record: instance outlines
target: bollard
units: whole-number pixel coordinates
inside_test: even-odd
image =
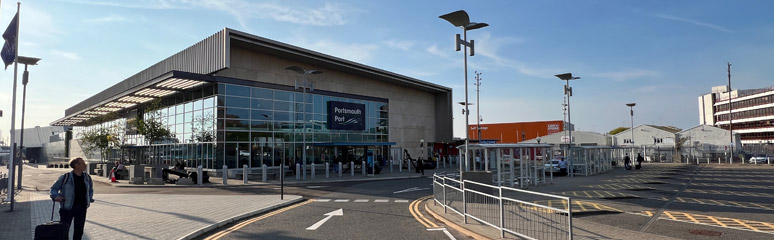
[[[325,164],[325,178],[329,178],[329,164],[327,161]]]
[[[306,178],[307,168],[307,164],[304,163],[302,166],[302,179],[305,181],[307,177]]]
[[[297,163],[296,166],[296,170],[295,175],[296,175],[295,177],[297,181],[300,180],[300,173],[301,167],[300,163]]]
[[[402,172],[402,165],[403,161],[401,160],[399,160],[399,172]]]
[[[267,182],[267,166],[268,165],[264,164],[262,166],[262,182]]]
[[[223,185],[227,185],[228,169],[227,165],[224,164],[223,167]]]
[[[390,173],[393,173],[393,166],[394,160],[394,156],[390,156],[389,167],[390,165]]]
[[[342,171],[343,173],[342,165],[343,167],[342,162],[338,162],[337,165],[338,163],[338,176],[341,177],[342,177]]]
[[[248,182],[248,165],[244,164],[243,167],[243,184],[247,184]]]
[[[198,185],[202,186],[200,185],[204,184],[202,183],[203,175],[202,177],[203,171],[202,167],[200,164],[197,168],[197,181]]]
[[[311,163],[311,179],[314,180],[315,178],[315,172],[316,168],[315,167],[315,163]]]
[[[365,161],[361,161],[361,165],[362,163],[361,167],[362,175],[365,176],[366,176],[366,163]]]
[[[354,176],[354,161],[351,161],[350,168],[351,176]]]

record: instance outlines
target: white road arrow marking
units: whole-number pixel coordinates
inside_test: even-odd
[[[430,188],[422,188],[416,187],[412,187],[407,189],[394,192],[394,194],[402,193],[406,192],[417,191],[429,189]]]
[[[340,209],[324,214],[326,217],[309,227],[305,229],[308,230],[315,230],[317,229],[327,221],[334,216],[343,216],[343,209]]]
[[[427,231],[442,231],[452,240],[456,240],[456,238],[454,238],[452,234],[445,228],[438,228],[434,229],[427,229]]]

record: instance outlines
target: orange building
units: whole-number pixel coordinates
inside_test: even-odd
[[[508,123],[481,124],[481,136],[479,137],[476,124],[469,125],[468,131],[471,140],[481,139],[484,140],[496,140],[496,143],[517,143],[522,141],[563,131],[565,131],[565,123],[560,120],[555,121],[522,122]]]

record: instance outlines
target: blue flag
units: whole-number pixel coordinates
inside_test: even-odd
[[[12,20],[2,36],[5,40],[2,50],[0,54],[5,65],[5,69],[14,62],[17,54],[18,46],[17,48],[18,18],[18,11],[15,16]]]

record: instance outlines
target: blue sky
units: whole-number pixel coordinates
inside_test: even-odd
[[[726,63],[732,62],[732,87],[736,89],[760,88],[774,86],[769,70],[774,58],[774,1],[628,1],[606,0],[569,1],[254,1],[233,0],[213,1],[47,0],[43,1],[21,1],[20,55],[43,58],[39,66],[31,66],[27,97],[26,127],[45,126],[64,115],[65,109],[227,27],[453,88],[454,102],[464,101],[463,55],[454,51],[454,34],[462,32],[437,16],[462,9],[469,13],[472,21],[489,23],[489,27],[468,32],[468,39],[476,40],[476,56],[469,58],[470,100],[475,104],[474,71],[482,72],[481,113],[485,123],[562,120],[563,83],[552,75],[569,72],[583,79],[571,82],[574,92],[571,102],[573,122],[578,130],[604,132],[629,124],[627,102],[636,102],[634,124],[670,125],[686,129],[698,124],[697,97],[727,82]],[[10,128],[13,69],[0,73],[0,108],[4,112],[0,125],[5,139]],[[5,28],[16,10],[16,1],[3,1],[0,10],[0,28]],[[463,136],[464,115],[457,104],[454,108],[455,136]],[[471,112],[471,123],[475,122],[475,105]],[[22,99],[20,83],[17,103]],[[17,114],[17,129],[21,117]]]

